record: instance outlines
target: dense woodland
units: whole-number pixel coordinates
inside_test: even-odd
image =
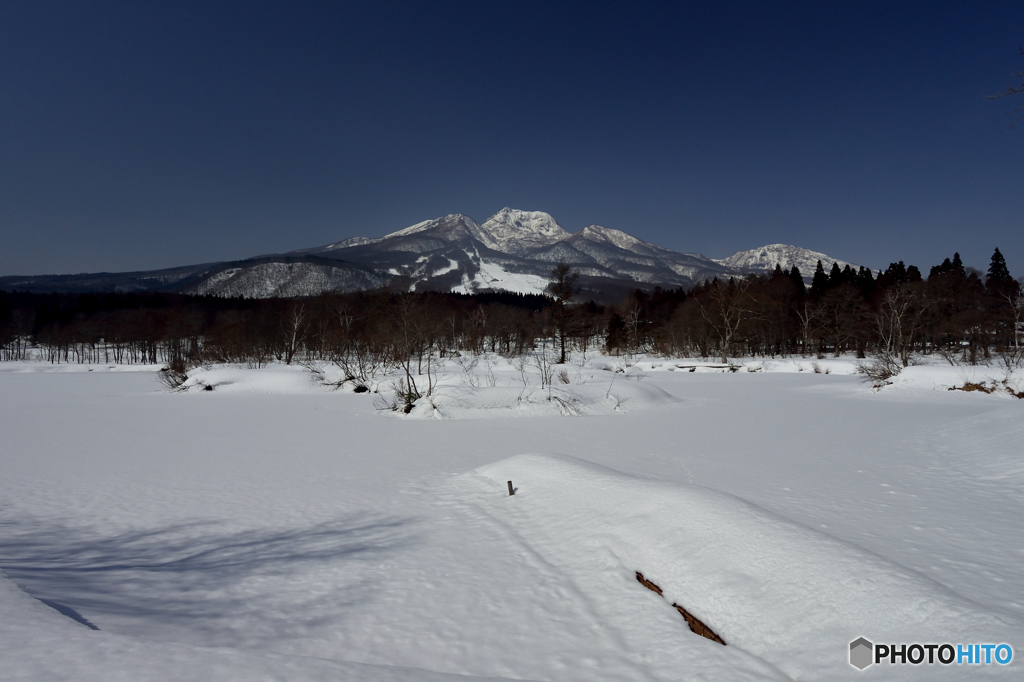
[[[981,363],[995,355],[1020,357],[1022,293],[997,248],[986,274],[965,267],[956,253],[924,274],[916,267],[893,262],[884,272],[818,267],[808,288],[796,268],[771,275],[708,281],[690,290],[638,290],[617,305],[604,306],[580,299],[573,272],[564,265],[554,269],[550,295],[414,293],[385,290],[294,299],[233,299],[150,293],[42,294],[0,292],[0,360],[18,360],[34,356],[53,363],[158,363],[185,368],[203,363],[336,362],[354,378],[390,367],[422,368],[424,359],[487,351],[513,357],[547,347],[556,362],[569,350],[600,350],[614,355],[655,354],[725,360],[736,356],[841,355],[873,356],[906,366],[916,354],[940,354],[953,363]]]

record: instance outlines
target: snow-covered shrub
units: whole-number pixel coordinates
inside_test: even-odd
[[[189,378],[188,373],[190,368],[182,356],[175,356],[167,366],[158,371],[157,377],[161,384],[171,391],[182,391],[188,389],[185,385]]]
[[[864,363],[859,363],[856,370],[858,374],[864,375],[864,380],[872,383],[875,388],[879,388],[889,382],[890,379],[896,376],[902,371],[903,367],[898,357],[892,354],[883,352],[875,356],[871,361]]]

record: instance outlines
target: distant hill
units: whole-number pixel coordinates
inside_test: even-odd
[[[719,264],[742,273],[755,273],[764,274],[772,272],[778,263],[784,270],[789,270],[795,265],[805,279],[810,280],[820,259],[827,273],[833,263],[837,263],[841,269],[849,265],[856,271],[860,266],[811,250],[784,244],[772,244],[752,249],[738,252],[727,258],[714,260]]]

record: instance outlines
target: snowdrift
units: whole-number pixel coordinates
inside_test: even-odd
[[[1007,389],[1018,392],[1024,390],[1024,373],[1019,368],[1010,371],[996,364],[990,365],[962,365],[958,366],[931,364],[907,367],[890,380],[892,388],[935,390],[951,390],[967,388],[969,392],[973,392],[977,395],[988,393],[996,397],[1009,398],[1013,397]],[[970,391],[972,385],[983,390]]]
[[[459,386],[442,386],[429,398],[423,398],[417,401],[408,417],[424,419],[474,419],[543,416],[569,416],[604,415],[660,408],[684,402],[658,387],[621,378],[574,385],[557,385],[549,387],[529,386],[487,387]]]
[[[793,679],[831,680],[857,672],[847,662],[848,643],[862,635],[875,642],[1008,642],[1019,652],[1024,623],[995,615],[936,582],[859,547],[779,517],[742,499],[706,488],[637,478],[576,459],[525,454],[478,468],[455,482],[494,516],[500,516],[531,549],[581,583],[592,600],[609,605],[610,617],[621,623],[675,619],[680,646],[703,647],[702,657],[740,657],[743,651]],[[933,679],[957,674],[956,666],[884,666],[886,679]],[[692,634],[669,604],[678,603],[718,633],[730,646],[724,647]],[[1001,666],[972,666],[971,676],[1005,676],[1008,671]],[[637,583],[635,570],[664,589],[664,600]],[[503,494],[510,479],[519,490],[513,498]],[[745,666],[735,659],[727,664],[736,672]]]
[[[579,383],[540,387],[532,376],[533,383],[514,383],[511,377],[503,377],[505,385],[491,386],[461,384],[465,375],[447,375],[431,394],[418,399],[410,413],[393,412],[385,407],[395,401],[392,384],[401,383],[399,375],[375,382],[380,394],[363,393],[382,413],[414,419],[475,419],[543,416],[577,416],[614,414],[661,408],[683,402],[658,387],[637,381],[627,376],[599,373],[599,379],[586,379]],[[252,393],[273,394],[322,394],[328,391],[354,392],[355,383],[347,382],[336,385],[323,382],[339,382],[343,377],[336,367],[329,365],[319,368],[319,376],[298,365],[272,364],[262,368],[252,368],[236,365],[215,365],[193,369],[178,390],[188,392],[211,391],[232,394]]]
[[[262,368],[251,368],[238,365],[224,364],[196,368],[188,372],[188,378],[181,388],[188,391],[207,390],[229,393],[307,394],[314,393],[322,393],[324,389],[315,382],[312,374],[300,365],[272,364]]]

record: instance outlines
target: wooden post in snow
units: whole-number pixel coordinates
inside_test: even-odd
[[[508,486],[509,496],[513,496],[515,494],[515,490],[514,490],[512,481],[510,479],[508,482]]]

